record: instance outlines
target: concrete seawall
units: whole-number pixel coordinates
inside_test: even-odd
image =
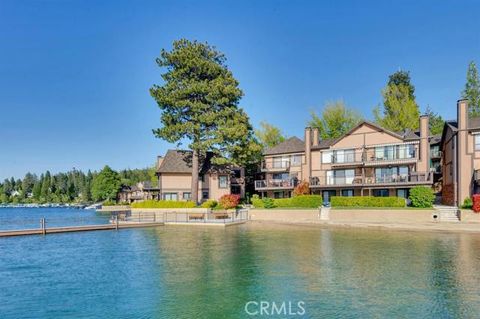
[[[433,209],[421,210],[396,209],[394,210],[342,209],[331,209],[329,213],[329,218],[325,222],[350,223],[426,223],[435,221],[433,216],[437,213]],[[320,209],[304,210],[256,209],[250,210],[250,220],[263,221],[271,221],[297,223],[308,222],[316,222],[320,221]]]

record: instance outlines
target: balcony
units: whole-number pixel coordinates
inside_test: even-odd
[[[388,163],[414,163],[418,160],[417,155],[417,151],[415,150],[407,154],[405,154],[394,152],[367,152],[365,157],[366,157],[365,165],[385,164]]]
[[[335,166],[346,166],[350,165],[359,164],[363,162],[363,152],[351,152],[353,153],[348,153],[342,154],[332,155],[331,160],[332,165]]]
[[[271,179],[269,180],[256,180],[255,183],[255,189],[258,190],[280,189],[291,189],[295,187],[296,183],[296,181],[292,179],[285,180],[281,179]]]
[[[310,180],[310,187],[314,188],[319,187],[323,187],[323,188],[344,186],[348,187],[363,186],[361,187],[370,186],[377,186],[390,185],[394,186],[399,185],[399,186],[404,185],[431,184],[433,181],[433,174],[430,172],[423,173],[415,172],[415,173],[396,175],[370,176],[364,177],[360,176],[342,177],[312,177]]]
[[[266,161],[262,162],[261,169],[262,172],[281,172],[288,171],[290,167],[290,161],[272,162],[264,162]]]

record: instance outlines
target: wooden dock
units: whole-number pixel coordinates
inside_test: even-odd
[[[109,224],[97,225],[73,226],[61,227],[55,227],[31,229],[16,230],[4,231],[0,231],[0,237],[24,236],[27,235],[42,235],[58,233],[77,232],[91,231],[106,230],[113,230],[131,228],[139,228],[152,227],[163,226],[164,224],[163,222],[155,223],[151,222],[147,223]]]

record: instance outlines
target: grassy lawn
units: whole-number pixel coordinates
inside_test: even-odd
[[[432,208],[426,208],[408,207],[332,207],[332,210],[355,209],[362,210],[433,210],[433,206]]]

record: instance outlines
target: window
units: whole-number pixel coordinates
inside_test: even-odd
[[[223,175],[219,176],[219,188],[227,188],[228,186],[228,180],[227,176]]]
[[[333,152],[333,158],[335,163],[350,163],[355,161],[354,149],[348,149],[344,150],[337,150]]]
[[[183,199],[186,200],[190,200],[191,198],[191,192],[183,192]]]
[[[397,192],[397,197],[399,197],[407,199],[408,197],[408,189],[398,189]]]
[[[163,200],[171,200],[175,201],[178,200],[178,194],[176,193],[163,193]]]
[[[289,175],[288,173],[274,173],[276,174],[272,174],[272,179],[277,180],[288,180],[290,176]]]
[[[376,197],[388,197],[389,195],[389,190],[387,189],[377,189],[373,190],[373,196]]]
[[[344,189],[341,191],[341,195],[345,197],[350,197],[354,196],[354,190],[352,189]]]
[[[332,151],[326,151],[322,152],[322,163],[331,163],[332,161]]]
[[[354,177],[356,172],[352,169],[348,169],[350,170],[341,170],[327,171],[327,185],[352,184],[353,184]]]
[[[302,161],[302,156],[300,155],[292,155],[291,158],[291,166],[300,166]]]
[[[475,136],[474,134],[475,144],[475,150],[478,151],[480,150],[480,134],[476,134]]]
[[[233,170],[234,174],[235,179],[236,178],[240,178],[241,176],[241,170],[239,169],[235,169]]]
[[[209,192],[207,191],[203,191],[202,194],[202,199],[208,199],[209,197]]]
[[[241,193],[241,187],[238,185],[232,185],[231,188],[231,194],[235,194],[240,195]]]

